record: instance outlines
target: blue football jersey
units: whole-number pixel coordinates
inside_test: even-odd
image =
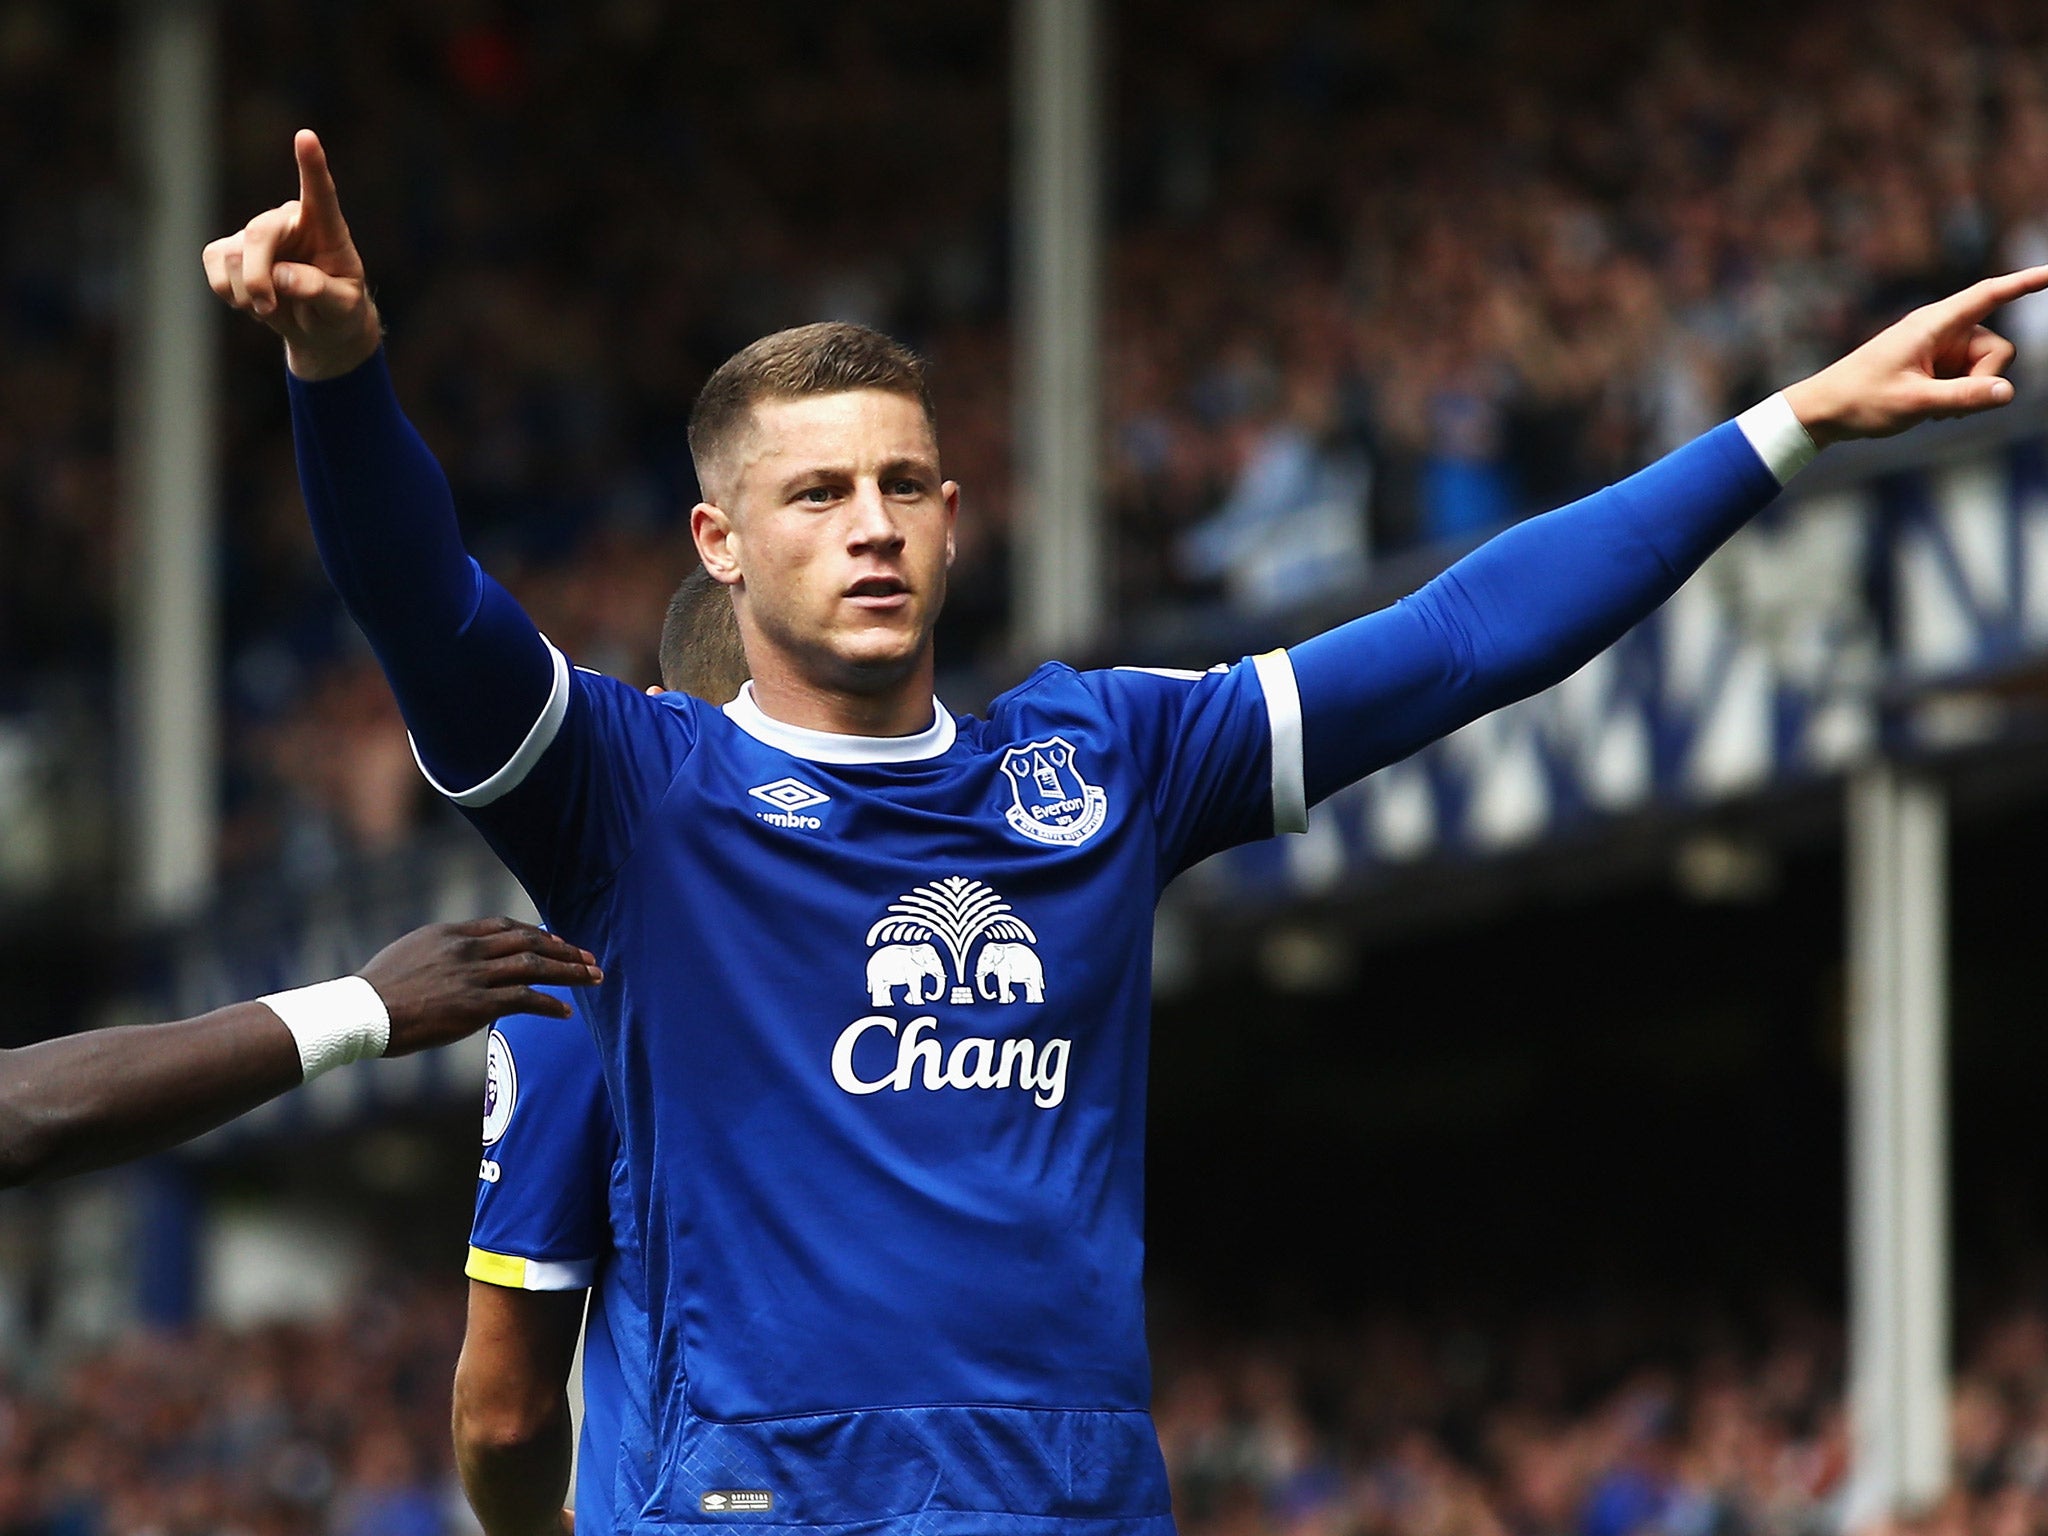
[[[622,1143],[630,1228],[641,1237],[656,1456],[634,1532],[739,1524],[937,1533],[1171,1530],[1167,1481],[1151,1422],[1141,1293],[1144,1123],[1153,902],[1170,877],[1216,849],[1305,825],[1300,710],[1290,663],[1280,652],[1202,674],[1044,667],[978,719],[944,711],[917,737],[868,739],[799,730],[767,718],[746,694],[722,710],[678,694],[653,698],[560,658],[549,706],[511,763],[457,799],[529,889],[553,928],[600,955],[607,980],[578,998],[595,1036]]]
[[[583,1398],[574,1503],[579,1531],[612,1533],[618,1508],[636,1512],[644,1494],[652,1450],[647,1395],[646,1320],[637,1235],[631,1230],[626,1171],[591,1035],[580,1022],[517,1014],[502,1020],[488,1035],[483,1156],[466,1273],[475,1280],[527,1290],[591,1290],[583,1346]],[[568,997],[564,989],[542,988],[553,995]]]

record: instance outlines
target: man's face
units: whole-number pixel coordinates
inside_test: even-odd
[[[757,402],[749,428],[729,450],[714,487],[720,504],[702,503],[693,512],[692,528],[707,571],[734,586],[736,614],[755,673],[780,662],[814,685],[871,694],[895,685],[926,661],[952,557],[958,486],[941,480],[935,437],[917,400],[879,389]]]

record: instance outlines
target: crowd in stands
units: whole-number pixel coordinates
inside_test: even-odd
[[[1257,1331],[1178,1322],[1159,1327],[1156,1414],[1182,1536],[1840,1536],[1849,1459],[1839,1326],[1823,1313],[1783,1302],[1740,1324],[1703,1309],[1612,1302],[1567,1315],[1530,1316],[1500,1328],[1386,1315]],[[31,1383],[0,1385],[0,1536],[466,1536],[473,1528],[450,1470],[447,1393],[463,1315],[455,1285],[409,1282],[368,1289],[354,1311],[327,1324],[130,1338]],[[1968,1332],[1951,1406],[1956,1489],[1912,1529],[1928,1536],[2035,1536],[2048,1527],[2048,1307],[2037,1297],[1996,1311]]]
[[[1903,308],[1994,267],[2048,256],[2048,12],[2027,0],[1789,0],[1777,5],[1106,0],[1111,158],[1106,380],[1118,615],[1211,603],[1272,610],[1357,579],[1377,555],[1461,539],[1614,478],[1831,356]],[[222,3],[221,219],[246,216],[290,194],[289,130],[307,120],[325,130],[352,224],[378,283],[404,400],[447,466],[473,543],[579,661],[649,679],[661,597],[690,558],[680,518],[694,494],[681,428],[697,384],[724,354],[774,326],[831,316],[877,323],[930,355],[949,470],[967,487],[947,646],[955,661],[1003,654],[1011,525],[1005,8],[922,0],[765,0],[742,8],[483,0],[331,8]],[[128,226],[116,6],[0,2],[0,627],[0,710],[26,707],[43,675],[108,665],[120,600],[115,362]],[[232,328],[223,439],[231,867],[303,870],[404,839],[426,812],[372,671],[326,592],[301,524],[273,341]],[[2048,306],[2007,317],[2034,357],[2048,340]]]

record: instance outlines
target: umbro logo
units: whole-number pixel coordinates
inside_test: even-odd
[[[750,788],[749,794],[771,806],[773,810],[755,813],[758,819],[772,825],[810,830],[822,829],[823,822],[818,816],[803,814],[812,808],[830,803],[829,796],[793,777],[786,777],[770,783]]]
[[[701,1494],[699,1511],[709,1514],[772,1511],[774,1504],[772,1491],[767,1490],[712,1490]]]

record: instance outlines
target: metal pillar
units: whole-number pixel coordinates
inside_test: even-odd
[[[212,205],[215,17],[209,0],[158,0],[129,11],[139,99],[133,124],[136,203],[142,218],[126,353],[124,484],[130,530],[123,645],[132,906],[147,918],[175,917],[202,904],[212,890],[217,826],[217,599],[214,548],[218,488],[214,436],[216,372],[214,307],[198,268]]]
[[[1035,655],[1083,652],[1105,628],[1107,544],[1100,469],[1101,151],[1098,28],[1095,0],[1017,0],[1014,99],[1016,274],[1014,317],[1017,444],[1015,504],[1012,525],[1013,632],[1017,648]]]
[[[1949,1329],[1946,1087],[1947,992],[1946,805],[1940,786],[1884,761],[1862,770],[1849,786],[1847,838],[1850,969],[1850,1392],[1855,1458],[1845,1528],[1924,1509],[1944,1493],[1949,1479]]]

